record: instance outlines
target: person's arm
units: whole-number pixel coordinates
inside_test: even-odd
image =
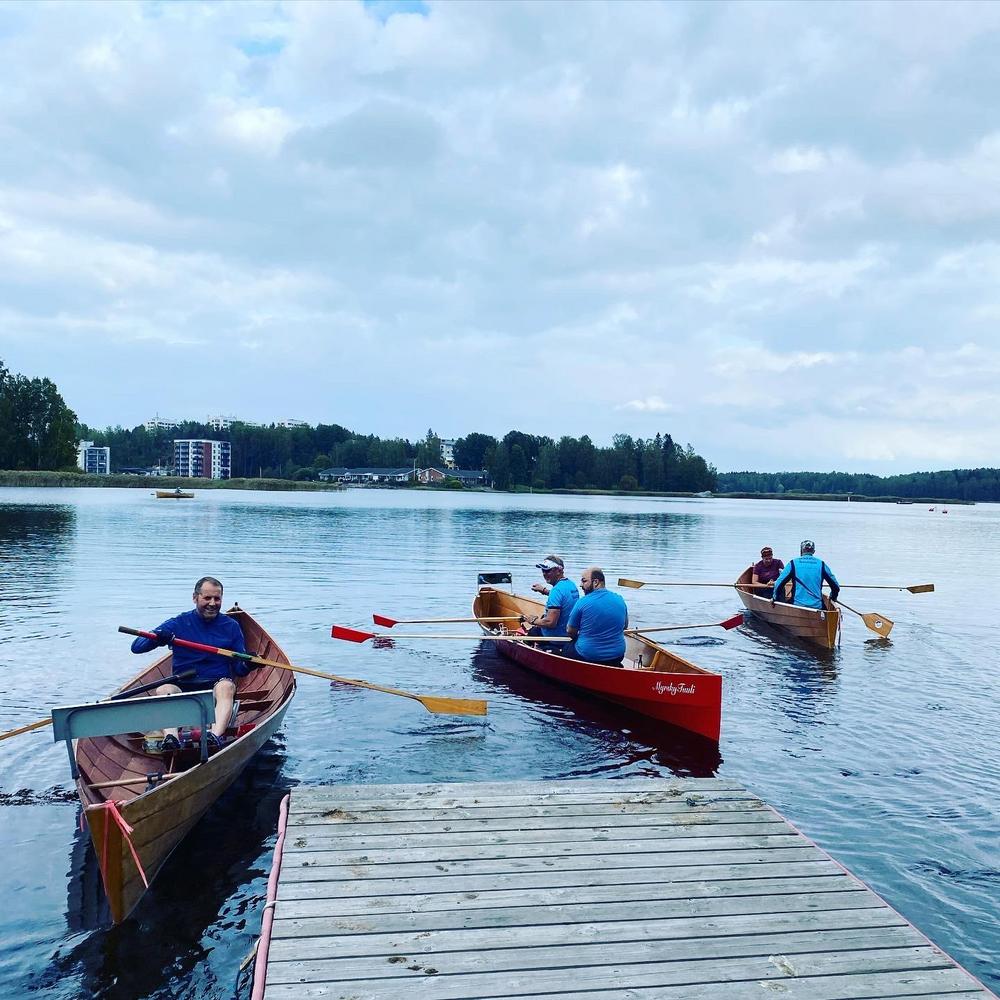
[[[570,638],[576,640],[578,636],[582,617],[581,601],[578,600],[574,605],[571,611],[567,622],[566,631]]]
[[[791,573],[792,561],[788,565],[783,568],[773,587],[771,599],[774,600],[779,596],[781,588],[789,577]]]
[[[541,594],[546,595],[550,594],[551,588],[545,584],[533,583],[531,589],[534,591]]]
[[[558,606],[545,607],[543,614],[527,620],[529,624],[536,625],[543,628],[554,628],[558,621],[560,612]]]
[[[147,653],[159,647],[169,645],[173,638],[176,627],[176,618],[171,618],[152,630],[159,638],[155,641],[141,636],[136,638],[131,645],[131,651],[138,654]]]
[[[830,596],[831,600],[836,601],[839,595],[840,586],[834,574],[824,562],[823,567],[821,581],[825,579],[829,585],[830,589]]]
[[[751,581],[751,586],[757,586],[763,583],[759,578],[757,573],[756,566],[758,564],[753,564],[751,567],[752,574]]]

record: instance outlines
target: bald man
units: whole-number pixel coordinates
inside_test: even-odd
[[[620,595],[606,589],[605,573],[597,566],[586,568],[581,577],[581,585],[584,595],[573,607],[567,623],[567,632],[574,641],[563,654],[573,658],[608,666],[621,666],[626,649],[624,631],[628,624],[628,613],[626,604]]]

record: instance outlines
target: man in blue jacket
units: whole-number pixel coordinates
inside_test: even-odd
[[[791,584],[791,603],[799,606],[816,609],[823,609],[822,588],[824,581],[830,586],[830,598],[835,601],[839,595],[840,586],[834,574],[826,564],[815,556],[815,543],[810,540],[803,540],[800,546],[800,557],[789,561],[774,584],[772,600],[782,598],[786,582]]]
[[[194,609],[169,619],[153,630],[157,637],[156,641],[139,636],[131,645],[133,653],[146,653],[160,646],[170,645],[175,637],[237,652],[246,653],[242,631],[236,620],[220,612],[224,586],[214,577],[202,577],[195,585],[193,596]],[[215,702],[215,721],[207,738],[210,749],[219,749],[231,718],[236,689],[234,676],[246,676],[250,668],[242,661],[177,645],[173,650],[173,673],[196,669],[195,678],[161,685],[155,690],[157,695],[175,694],[184,691],[213,690]],[[162,747],[166,751],[176,750],[180,747],[177,729],[165,728]]]
[[[626,603],[619,594],[606,589],[605,575],[599,567],[590,567],[582,573],[581,584],[584,594],[571,610],[567,627],[568,633],[574,641],[567,650],[560,651],[562,655],[607,666],[621,666],[626,650],[624,631],[628,625],[628,613]]]

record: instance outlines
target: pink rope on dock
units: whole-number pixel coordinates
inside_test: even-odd
[[[277,890],[281,867],[284,841],[287,827],[290,793],[281,800],[278,824],[278,834],[268,884],[260,937],[258,943],[254,966],[252,1000],[263,1000],[266,980],[269,946],[276,902]]]

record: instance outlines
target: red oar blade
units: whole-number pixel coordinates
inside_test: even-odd
[[[362,643],[370,639],[376,638],[376,634],[353,629],[337,625],[333,625],[331,629],[331,634],[332,638],[358,643]]]
[[[730,618],[719,623],[724,629],[729,630],[740,626],[744,624],[744,616],[742,613],[738,613]]]
[[[376,625],[391,628],[400,622],[397,620],[377,614],[373,614],[373,620]]]

